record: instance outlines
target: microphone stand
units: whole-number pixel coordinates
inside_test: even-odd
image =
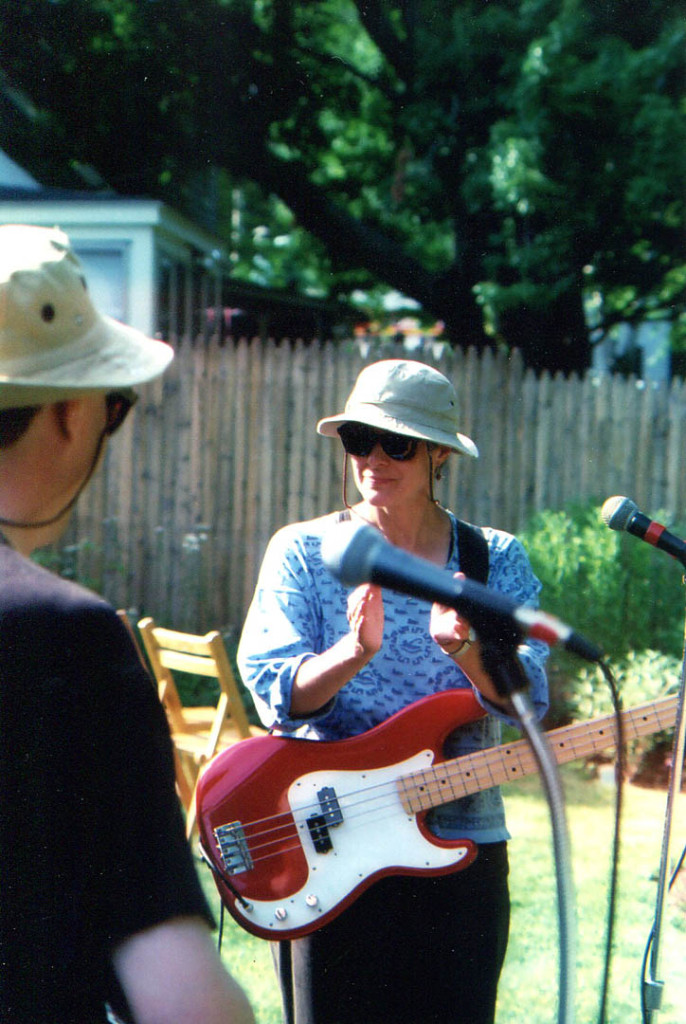
[[[475,628],[481,643],[481,659],[500,696],[509,700],[524,734],[528,740],[539,769],[550,810],[558,897],[559,957],[559,983],[558,1024],[574,1024],[574,989],[576,952],[575,909],[569,838],[565,812],[564,796],[557,762],[541,729],[527,694],[528,680],[516,653],[521,636],[517,630],[504,630],[501,623],[492,631],[482,621]]]
[[[672,754],[672,759],[665,815],[654,921],[651,933],[651,952],[649,966],[648,979],[642,979],[642,996],[643,1018],[648,1024],[652,1021],[654,1012],[660,1009],[664,987],[664,981],[658,980],[660,956],[660,944],[668,887],[668,878],[671,852],[672,826],[675,802],[680,790],[683,771],[686,728],[685,701],[686,689],[686,623],[685,626],[684,653],[682,659],[681,678]]]

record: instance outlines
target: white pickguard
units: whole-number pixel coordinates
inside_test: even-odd
[[[416,817],[405,813],[395,781],[410,772],[428,767],[433,761],[433,753],[427,749],[405,761],[377,769],[358,771],[321,771],[303,775],[290,786],[288,797],[308,865],[308,878],[300,890],[279,901],[251,901],[248,909],[237,900],[234,910],[247,921],[275,933],[307,926],[317,917],[332,910],[369,876],[391,866],[422,869],[434,869],[457,864],[469,852],[466,846],[439,846],[427,840],[418,827]],[[306,820],[317,807],[319,791],[325,786],[334,788],[343,816],[342,823],[328,830],[333,848],[327,853],[317,853]]]

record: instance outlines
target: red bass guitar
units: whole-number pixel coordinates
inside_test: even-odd
[[[249,932],[267,939],[291,939],[310,933],[332,919],[376,879],[389,874],[443,874],[466,868],[476,856],[476,847],[470,840],[442,841],[429,832],[424,821],[431,808],[539,770],[526,739],[445,761],[441,752],[447,735],[457,726],[479,719],[484,713],[469,689],[444,692],[423,698],[362,735],[331,743],[270,736],[246,739],[215,757],[202,775],[197,792],[198,821],[201,843],[222,899],[235,920]],[[547,732],[547,740],[560,764],[615,746],[615,716],[611,715]],[[676,696],[623,711],[625,738],[629,740],[670,728],[676,720]]]

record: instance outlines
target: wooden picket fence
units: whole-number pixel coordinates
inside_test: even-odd
[[[165,377],[142,389],[137,410],[108,448],[103,467],[80,501],[67,534],[50,558],[62,571],[73,574],[134,615],[150,614],[167,626],[198,631],[216,627],[228,632],[241,630],[268,537],[283,524],[319,515],[342,506],[342,461],[340,443],[316,434],[317,419],[341,411],[359,370],[371,360],[407,355],[389,346],[363,355],[353,342],[309,346],[258,342],[183,344]],[[534,510],[563,507],[566,502],[626,494],[647,511],[677,515],[686,509],[686,484],[682,468],[686,443],[686,394],[681,379],[666,388],[615,376],[555,378],[524,371],[519,354],[444,350],[413,356],[435,365],[454,382],[459,396],[461,428],[480,446],[481,458],[452,457],[436,495],[464,519],[517,532]]]

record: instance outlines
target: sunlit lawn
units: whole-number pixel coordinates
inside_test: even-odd
[[[556,890],[549,812],[537,777],[530,777],[505,788],[509,826],[513,836],[510,851],[513,910],[510,943],[499,992],[497,1024],[556,1024],[558,1009],[558,932]],[[602,976],[610,869],[614,797],[613,788],[588,777],[580,765],[563,768],[567,815],[572,845],[572,865],[578,924],[575,1008],[577,1024],[594,1024],[597,1020]],[[640,978],[643,955],[654,918],[666,799],[665,792],[626,786],[619,900],[606,1024],[641,1024]],[[281,1020],[279,997],[273,976],[268,944],[247,934],[226,914],[223,949],[225,962],[249,993],[259,1024],[278,1024]],[[661,960],[658,978],[666,983],[661,1011],[653,1016],[653,1024],[684,1024],[686,1020],[686,885],[682,884],[670,897],[660,940]],[[674,827],[673,852],[675,860],[686,842],[686,795],[679,796]],[[201,876],[215,907],[219,904],[208,870],[200,868]]]
[[[508,819],[513,838],[511,849],[512,933],[499,993],[498,1024],[553,1022],[557,1020],[557,902],[548,808],[541,798],[540,780],[533,777],[506,788]],[[666,798],[665,792],[627,786],[624,791],[623,842],[620,866],[619,905],[616,918],[607,1015],[608,1024],[641,1024],[640,982],[641,964],[654,917]],[[613,819],[614,788],[588,779],[580,765],[563,769],[572,853],[572,866],[577,912],[576,1021],[589,1024],[598,1020],[605,942]],[[661,1024],[682,1024],[686,1019],[686,889],[680,886],[680,900],[675,887],[669,902],[659,947],[662,952],[660,978],[665,984],[661,1013],[652,1017]],[[673,852],[676,860],[686,840],[686,796],[679,796],[673,831]]]

